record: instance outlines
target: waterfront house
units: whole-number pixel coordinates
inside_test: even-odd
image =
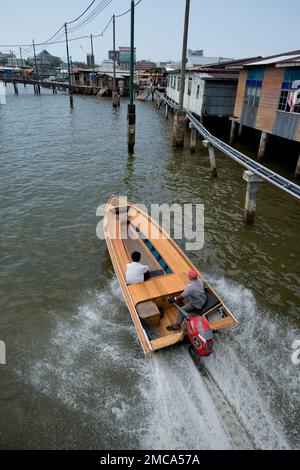
[[[245,64],[240,74],[239,79],[231,134],[233,139],[236,123],[242,126],[247,126],[261,132],[261,139],[258,157],[263,158],[266,148],[267,142],[270,136],[276,136],[298,142],[300,142],[300,49],[282,54],[270,56]]]
[[[201,119],[205,116],[216,117],[228,117],[232,115],[234,111],[236,94],[240,71],[243,65],[248,62],[254,60],[254,58],[243,59],[230,61],[223,63],[218,63],[187,70],[185,81],[184,108],[197,116]],[[166,95],[174,103],[178,104],[179,100],[180,82],[180,70],[168,72],[167,82]]]
[[[111,72],[98,72],[96,77],[97,81],[97,87],[104,91],[105,89],[105,94],[110,96],[112,94],[113,86],[113,80],[114,74]],[[116,87],[120,92],[120,96],[124,96],[129,94],[130,82],[130,72],[125,71],[121,71],[117,70],[115,74],[116,83]]]

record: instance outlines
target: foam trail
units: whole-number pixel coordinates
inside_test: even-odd
[[[242,286],[231,284],[224,280],[215,279],[213,285],[242,322],[237,329],[222,333],[216,338],[215,353],[204,360],[205,368],[199,371],[184,346],[159,352],[149,359],[144,358],[129,314],[116,280],[112,281],[104,291],[88,293],[84,302],[69,315],[53,314],[53,326],[44,354],[35,360],[29,370],[22,371],[23,377],[41,393],[45,394],[55,402],[60,402],[66,409],[75,410],[94,426],[97,441],[88,441],[87,445],[92,448],[98,447],[107,448],[179,449],[282,448],[299,446],[299,431],[297,424],[299,409],[299,399],[296,393],[299,386],[299,378],[292,366],[286,345],[290,343],[297,332],[275,317],[263,312],[256,306],[253,294]],[[82,439],[91,439],[84,435]]]
[[[152,359],[151,370],[154,375],[150,378],[151,386],[148,390],[144,389],[143,394],[147,402],[152,404],[152,412],[147,434],[144,443],[145,447],[164,449],[230,449],[233,445],[230,436],[226,431],[220,419],[212,397],[210,396],[202,378],[186,350],[182,348],[178,350],[159,354]]]
[[[297,419],[299,419],[299,397],[295,394],[299,387],[299,376],[298,372],[291,362],[291,353],[288,347],[292,345],[293,340],[299,333],[296,328],[284,321],[276,315],[262,310],[257,306],[253,294],[241,286],[229,283],[223,279],[214,281],[214,285],[221,296],[231,307],[241,322],[240,326],[225,333],[220,333],[215,350],[215,354],[206,359],[206,365],[212,377],[227,398],[238,418],[242,423],[253,441],[256,448],[271,449],[284,449],[299,445],[299,428],[297,432]]]

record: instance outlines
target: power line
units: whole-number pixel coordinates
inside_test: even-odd
[[[83,13],[73,20],[69,22],[67,22],[67,24],[71,24],[75,22],[81,18],[92,6],[95,2],[97,0],[93,0],[89,6],[87,7]]]
[[[40,43],[36,43],[36,46],[41,46],[47,44],[52,44],[56,42],[51,42],[52,39],[59,35],[58,40],[64,36],[64,32],[63,31],[60,35],[59,34],[64,28],[64,24],[63,24],[56,33],[51,36],[50,38],[45,41]],[[83,13],[73,20],[69,22],[66,23],[68,24],[72,24],[84,16],[84,15],[93,5],[96,1],[97,0],[93,0],[90,4],[84,11]],[[13,44],[9,45],[0,45],[0,47],[29,47],[32,45],[30,44]],[[101,0],[101,3],[95,8],[91,14],[97,9],[101,6],[102,7],[105,2],[109,4],[105,5],[103,9],[107,6],[113,1],[111,0]],[[76,30],[79,29],[79,26],[74,28],[76,28]],[[85,24],[85,19],[83,23],[84,26]],[[56,41],[57,44],[60,41]],[[90,15],[87,17],[90,18]]]
[[[109,21],[105,27],[101,32],[97,34],[93,34],[93,37],[97,38],[98,37],[102,37],[110,25],[113,19],[112,15]],[[38,43],[35,43],[35,46],[41,46],[46,45],[44,44],[51,45],[60,44],[65,42],[65,40],[59,40],[55,41]],[[32,44],[24,44],[4,45],[0,44],[0,47],[31,47],[32,49]],[[90,38],[90,35],[85,35],[78,37],[69,39],[69,42],[84,39]],[[124,16],[132,10],[130,9],[118,15],[115,15],[116,19]],[[142,0],[138,0],[135,5],[135,7],[140,4]],[[53,37],[64,28],[64,24],[57,32]],[[103,1],[107,1],[110,3],[107,6],[113,1],[111,0],[102,0],[103,3]],[[75,32],[76,29],[74,30],[71,28],[69,32]],[[63,33],[59,36],[63,37],[65,33]],[[70,21],[69,23],[66,24],[70,24]]]
[[[100,4],[80,23],[69,30],[71,33],[76,31],[88,24],[101,13],[104,9],[108,7],[112,1],[113,0],[102,0]]]

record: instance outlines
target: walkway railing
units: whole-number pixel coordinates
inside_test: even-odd
[[[217,148],[232,159],[240,164],[248,170],[250,170],[264,180],[270,183],[289,195],[291,197],[299,202],[300,202],[300,186],[292,182],[255,161],[224,142],[213,135],[200,123],[192,113],[188,112],[185,114],[199,134],[200,134],[212,145]],[[156,91],[156,95],[160,100],[164,101],[167,105],[176,110],[178,108],[177,104]]]

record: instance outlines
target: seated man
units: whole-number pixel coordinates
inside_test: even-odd
[[[126,269],[126,283],[129,285],[141,283],[148,279],[149,279],[150,275],[149,271],[149,267],[140,263],[141,258],[141,254],[138,252],[133,252],[131,257],[132,259],[132,263],[127,264]]]
[[[190,281],[183,293],[177,297],[170,298],[168,302],[173,303],[179,301],[182,305],[182,301],[185,305],[181,308],[188,313],[196,309],[201,309],[206,302],[205,283],[198,279],[198,274],[194,271],[189,271],[188,276]],[[184,319],[184,315],[179,311],[177,322],[175,325],[170,325],[167,329],[171,331],[179,330]]]

